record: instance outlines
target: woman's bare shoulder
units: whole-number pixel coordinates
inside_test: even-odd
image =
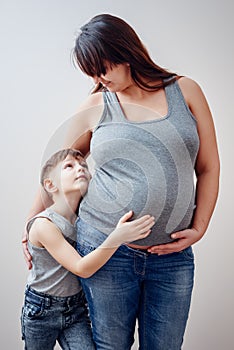
[[[208,103],[202,89],[198,83],[192,79],[185,77],[183,77],[178,80],[178,83],[180,87],[185,100],[196,119],[198,123],[202,122],[203,123],[207,120],[211,120],[212,118]]]
[[[79,110],[80,111],[82,111],[91,108],[104,105],[103,104],[103,99],[102,92],[99,92],[92,94],[88,96],[86,100],[80,105]]]
[[[183,77],[179,77],[177,81],[182,91],[192,91],[201,89],[199,85],[196,81],[191,78],[186,76],[181,76]]]
[[[194,113],[198,106],[204,106],[208,107],[207,104],[206,98],[199,84],[194,80],[190,78],[186,77],[182,77],[178,79],[178,83],[179,85],[185,100],[188,105],[192,111]]]
[[[199,84],[194,80],[188,77],[184,76],[182,77],[181,77],[177,80],[181,90],[186,100],[188,99],[189,100],[196,95],[198,95],[202,94],[202,90]]]

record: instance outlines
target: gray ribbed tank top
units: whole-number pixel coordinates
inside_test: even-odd
[[[156,221],[151,234],[147,238],[133,242],[142,245],[150,245],[171,242],[170,233],[190,227],[195,205],[194,166],[199,146],[199,140],[196,121],[187,105],[177,82],[165,87],[168,110],[167,115],[159,119],[155,119],[142,122],[134,122],[127,120],[115,93],[103,92],[104,104],[104,109],[102,117],[92,136],[91,145],[91,155],[95,164],[95,171],[86,195],[81,203],[79,214],[82,219],[92,226],[108,235],[115,227],[120,217],[130,210],[134,210],[134,219],[148,213],[153,215]]]
[[[28,277],[27,284],[37,291],[50,295],[63,297],[70,296],[77,294],[81,289],[77,276],[68,271],[63,267],[50,255],[46,249],[37,247],[31,244],[30,239],[28,242],[28,248],[32,258],[32,268]],[[48,207],[46,210],[40,213],[30,220],[27,227],[28,233],[36,218],[41,217],[47,218],[57,226],[69,243],[76,247],[76,232],[75,225],[73,225],[65,218]]]

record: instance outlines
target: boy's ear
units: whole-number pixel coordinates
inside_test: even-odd
[[[55,193],[58,189],[51,179],[48,178],[44,180],[44,187],[47,192],[51,193]]]

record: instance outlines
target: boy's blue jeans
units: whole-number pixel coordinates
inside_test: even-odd
[[[22,338],[25,342],[25,349],[30,350],[52,350],[54,347],[57,340],[63,350],[94,350],[95,348],[92,339],[91,329],[86,306],[86,302],[83,291],[71,297],[55,297],[41,293],[39,293],[27,286],[25,293],[25,299],[24,306],[22,310],[21,320],[22,330]]]
[[[160,256],[135,250],[123,245],[117,251],[109,261],[96,273],[88,279],[81,279],[83,287],[89,307],[93,330],[93,337],[97,350],[130,350],[133,343],[136,319],[138,319],[140,350],[177,350],[181,349],[182,342],[188,316],[193,285],[194,269],[194,260],[191,246],[180,253],[174,253]],[[102,243],[106,236],[79,218],[78,223],[78,250],[81,255],[85,255],[96,248]]]

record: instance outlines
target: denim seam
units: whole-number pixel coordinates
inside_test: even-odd
[[[146,333],[145,335],[146,329],[145,319],[146,311],[146,296],[145,289],[145,285],[143,285],[144,291],[144,293],[143,296],[144,294],[143,307],[144,305],[143,309],[144,307],[143,322],[143,342],[142,346],[143,350],[144,350],[145,346],[145,341]]]
[[[138,271],[136,267],[136,258],[142,257],[141,256],[135,253],[134,256],[134,269],[135,273],[140,275],[143,276],[145,275],[145,269],[146,261],[146,257],[144,257],[144,260],[143,267],[142,271]]]
[[[184,258],[188,260],[189,261],[194,261],[194,255],[192,251],[190,252],[189,253],[187,249],[186,249],[182,251],[181,252]]]
[[[25,330],[24,315],[24,308],[23,306],[21,313],[21,339],[24,340],[25,338]]]
[[[71,350],[71,349],[68,342],[66,337],[65,334],[63,334],[64,340],[65,341],[67,346],[67,350]]]

